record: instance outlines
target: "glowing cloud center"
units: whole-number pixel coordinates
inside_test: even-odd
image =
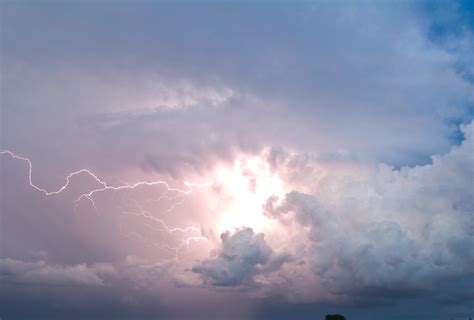
[[[281,198],[285,193],[284,183],[277,174],[271,172],[269,164],[259,157],[254,157],[241,160],[235,160],[233,168],[219,168],[217,175],[217,182],[216,184],[221,195],[227,199],[228,203],[223,210],[217,223],[217,231],[222,232],[243,227],[250,227],[257,232],[272,229],[274,222],[263,214],[263,206],[269,197],[274,196]]]

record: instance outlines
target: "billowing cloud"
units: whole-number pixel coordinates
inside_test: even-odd
[[[398,170],[382,165],[369,171],[362,169],[357,173],[330,174],[318,180],[312,194],[295,191],[288,193],[282,203],[276,206],[276,198],[269,199],[266,206],[267,214],[285,221],[294,217],[297,223],[309,229],[310,257],[300,257],[311,263],[311,269],[328,291],[344,300],[381,299],[406,295],[411,292],[441,290],[447,295],[458,292],[448,292],[443,288],[436,288],[436,284],[443,280],[472,276],[472,266],[474,255],[472,240],[474,227],[472,217],[474,210],[474,197],[472,185],[474,176],[473,123],[463,128],[465,139],[460,146],[453,148],[448,154],[432,157],[432,164],[410,168],[405,167]]]
[[[277,271],[290,257],[287,253],[276,253],[265,241],[263,233],[255,234],[251,228],[246,228],[238,230],[233,234],[226,232],[221,235],[222,246],[208,259],[193,267],[192,271],[201,275],[205,283],[217,286],[236,286],[241,285],[252,286],[256,284],[254,277],[258,275],[267,274]]]

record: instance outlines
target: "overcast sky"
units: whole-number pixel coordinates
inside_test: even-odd
[[[139,1],[1,1],[1,7],[0,220],[0,317],[7,319],[323,319],[326,313],[342,313],[349,319],[460,319],[474,316],[474,22],[474,9],[472,1],[255,1]]]

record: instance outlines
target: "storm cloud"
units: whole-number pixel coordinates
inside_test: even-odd
[[[192,271],[201,275],[205,282],[218,286],[256,285],[254,278],[256,275],[269,273],[277,271],[290,257],[287,253],[275,253],[273,249],[265,241],[263,233],[255,234],[251,228],[248,228],[236,231],[232,236],[228,231],[221,235],[222,247],[210,258],[193,267]]]
[[[348,319],[409,319],[405,310],[417,309],[416,319],[468,317],[472,315],[474,247],[474,151],[473,147],[474,83],[474,10],[469,1],[439,2],[244,2],[106,2],[10,1],[1,3],[0,65],[2,74],[0,125],[0,316],[10,319],[34,318],[89,319],[109,317],[177,319],[196,318],[314,319],[325,313],[344,313]]]
[[[430,290],[440,281],[462,277],[469,278],[473,276],[471,267],[474,260],[474,249],[472,245],[474,227],[472,217],[474,207],[472,183],[474,176],[473,123],[463,127],[464,141],[445,155],[432,157],[432,164],[414,167],[404,167],[397,170],[384,165],[357,174],[327,175],[315,185],[312,194],[295,191],[288,193],[281,204],[275,206],[276,198],[269,199],[266,205],[267,215],[286,221],[290,213],[300,225],[309,229],[308,235],[310,242],[309,257],[301,257],[310,263],[312,272],[320,279],[322,285],[335,295],[341,295],[344,302],[348,299],[362,300],[368,297],[373,300]],[[445,295],[456,294],[460,289],[453,289],[441,289]],[[471,296],[473,290],[467,289]]]

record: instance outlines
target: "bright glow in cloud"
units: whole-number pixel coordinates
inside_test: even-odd
[[[259,156],[244,159],[236,160],[232,168],[219,168],[217,174],[217,178],[216,186],[219,193],[229,200],[217,223],[217,229],[220,233],[225,231],[243,227],[249,227],[258,232],[268,230],[274,227],[275,222],[265,216],[263,212],[263,206],[269,197],[273,196],[282,197],[285,193],[285,187],[283,182],[279,176],[275,173],[271,172],[269,164]]]

